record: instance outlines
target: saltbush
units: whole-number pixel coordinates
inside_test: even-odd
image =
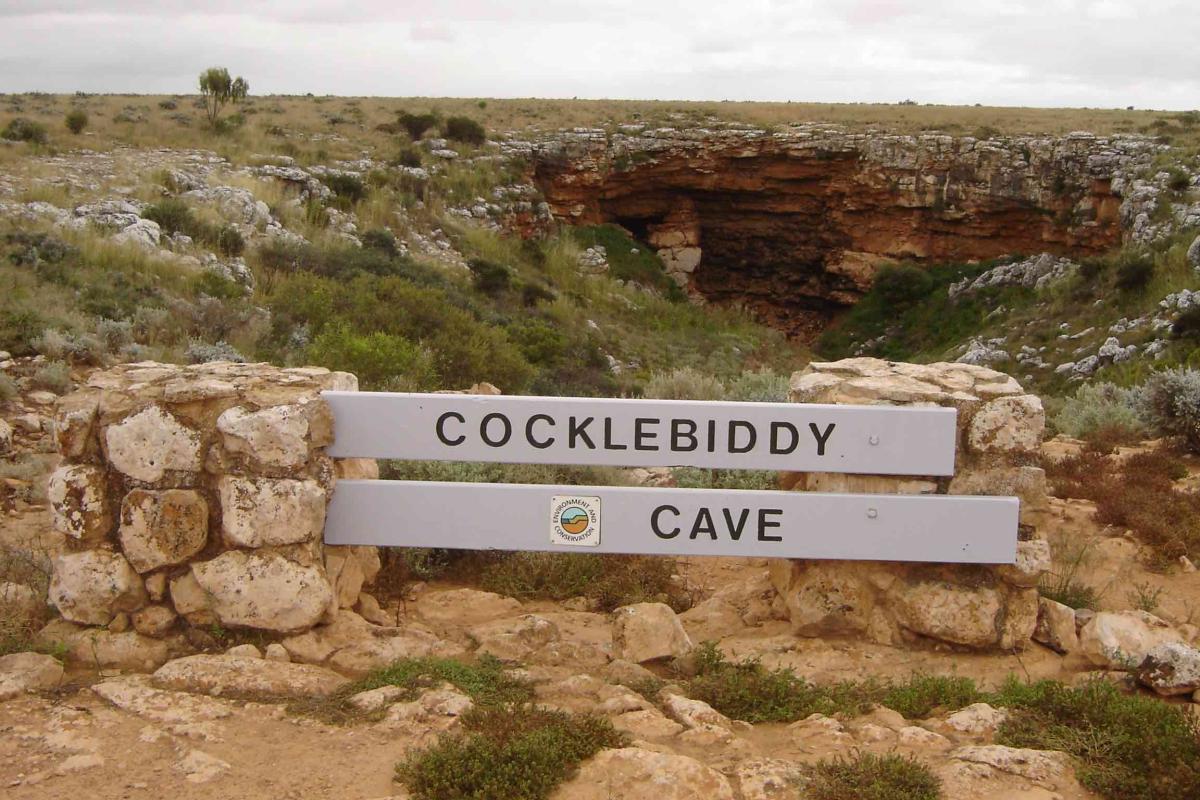
[[[14,378],[6,373],[0,373],[0,402],[6,402],[16,397],[19,391],[18,386]]]
[[[51,361],[38,368],[32,376],[30,383],[33,388],[47,390],[59,395],[69,392],[73,384],[70,369],[66,363],[59,361]]]
[[[1155,267],[1153,254],[1128,251],[1122,253],[1117,262],[1116,269],[1115,285],[1118,290],[1126,292],[1135,292],[1140,291],[1148,286],[1154,275]]]
[[[201,341],[192,341],[186,351],[185,357],[190,364],[197,364],[224,361],[236,363],[246,363],[246,358],[231,345],[224,341],[219,341],[214,344]]]
[[[1172,324],[1172,335],[1176,338],[1195,340],[1200,340],[1200,307],[1192,307],[1180,314]]]
[[[430,353],[402,336],[379,332],[364,334],[354,333],[346,324],[324,330],[308,348],[308,359],[314,364],[351,372],[357,375],[364,388],[375,390],[415,390],[432,388],[436,380]]]
[[[438,116],[432,112],[421,114],[415,114],[406,111],[398,113],[397,120],[399,124],[408,134],[413,141],[420,140],[426,132],[438,124]]]
[[[809,800],[937,800],[942,797],[940,779],[926,766],[914,758],[892,754],[878,755],[867,752],[859,752],[852,755],[820,760],[806,770],[801,796]]]
[[[1200,371],[1189,368],[1179,368],[1155,373],[1144,384],[1145,404],[1149,418],[1158,431],[1166,435],[1183,437],[1193,451],[1200,452]]]
[[[242,256],[245,249],[245,242],[244,238],[238,229],[232,225],[224,225],[217,230],[214,243],[218,251],[225,256],[232,257]]]
[[[1058,431],[1074,438],[1087,439],[1098,437],[1124,444],[1142,439],[1149,435],[1149,429],[1141,414],[1143,392],[1106,383],[1093,383],[1080,386],[1073,395],[1065,400],[1061,409],[1053,418],[1054,426]]]
[[[66,114],[64,121],[65,125],[70,132],[77,135],[81,133],[87,127],[89,119],[87,114],[81,109],[74,109]]]
[[[684,367],[667,372],[656,372],[646,383],[643,393],[646,398],[677,400],[725,400],[726,389],[723,383],[717,378],[689,367]]]
[[[344,208],[348,208],[366,197],[367,187],[360,176],[350,173],[334,173],[322,175],[321,180],[336,196],[338,204]]]
[[[11,120],[8,124],[0,133],[0,138],[12,141],[21,141],[39,144],[44,144],[48,142],[48,132],[43,124],[24,118],[18,117]]]
[[[385,228],[376,228],[364,232],[361,237],[362,247],[379,251],[389,258],[393,258],[399,255],[396,238],[392,232]]]
[[[480,123],[470,118],[462,116],[452,116],[447,119],[442,128],[443,135],[448,139],[474,145],[482,145],[486,140],[486,131]]]

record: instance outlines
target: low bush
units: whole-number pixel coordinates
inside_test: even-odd
[[[19,388],[15,379],[6,373],[0,373],[0,402],[5,402],[11,400],[17,396],[19,392]]]
[[[776,373],[768,369],[755,371],[747,371],[727,382],[726,400],[758,402],[785,402],[788,400],[790,376]]]
[[[582,762],[604,749],[626,746],[628,740],[605,719],[525,706],[517,708],[492,708],[474,709],[463,716],[463,732],[442,737],[433,748],[415,753],[396,766],[396,776],[418,800],[443,800],[447,798],[486,798],[490,800],[542,800]]]
[[[236,348],[224,341],[219,341],[212,343],[194,340],[189,345],[185,353],[185,359],[191,364],[218,362],[246,363],[246,358]]]
[[[419,141],[426,132],[438,124],[438,116],[432,112],[421,114],[415,114],[405,111],[397,114],[397,122],[408,134],[413,141]]]
[[[11,120],[0,133],[0,138],[12,141],[20,141],[38,144],[44,144],[48,142],[48,132],[43,124],[24,118],[18,117]]]
[[[927,270],[908,264],[883,266],[877,273],[872,288],[889,305],[899,307],[912,305],[927,297],[933,289],[934,282]]]
[[[508,290],[512,285],[512,271],[506,266],[483,258],[473,258],[467,263],[473,275],[475,288],[484,294],[494,297]]]
[[[1185,170],[1178,166],[1173,166],[1167,169],[1168,176],[1167,183],[1168,188],[1176,192],[1181,192],[1185,191],[1189,188],[1191,180],[1190,174]]]
[[[423,160],[420,151],[415,147],[408,146],[399,150],[396,155],[391,161],[392,165],[412,168],[420,168],[423,164]]]
[[[71,133],[77,135],[83,132],[86,128],[89,122],[88,115],[81,109],[73,109],[67,113],[64,120],[64,124]]]
[[[434,388],[435,374],[430,353],[402,336],[378,332],[367,334],[357,334],[343,324],[323,331],[308,348],[308,358],[313,364],[352,372],[357,376],[365,389],[402,391]]]
[[[906,683],[886,685],[878,696],[877,702],[898,712],[909,719],[924,719],[940,712],[955,710],[983,700],[983,695],[971,678],[914,674]]]
[[[68,393],[73,385],[70,369],[66,363],[59,361],[51,361],[38,368],[31,378],[30,383],[33,388],[45,390],[61,395]]]
[[[1049,680],[1026,684],[1011,678],[999,691],[993,704],[1005,706],[1014,711],[997,731],[997,742],[1008,746],[1063,751],[1077,759],[1076,773],[1082,785],[1112,800],[1158,800],[1200,797],[1200,723],[1182,706],[1170,704],[1149,696],[1127,694],[1110,681],[1098,680],[1073,688]]]
[[[164,233],[169,234],[181,233],[195,238],[199,230],[199,223],[191,209],[185,202],[176,198],[165,198],[145,208],[142,214],[143,218],[156,222]]]
[[[245,242],[244,238],[238,229],[232,225],[222,225],[216,232],[214,245],[221,254],[230,257],[237,257],[243,255],[245,248]]]
[[[689,367],[684,367],[667,372],[655,373],[647,382],[642,392],[646,398],[677,400],[725,400],[726,389],[723,383],[717,378]]]
[[[852,755],[821,760],[807,769],[803,782],[802,796],[808,800],[937,800],[942,797],[940,779],[926,766],[913,758],[892,754],[876,755],[866,751]]]
[[[336,196],[336,204],[346,210],[354,204],[364,199],[367,194],[367,187],[363,180],[357,175],[350,173],[341,173],[331,172],[321,176],[321,180]]]
[[[361,237],[363,247],[379,251],[389,258],[396,258],[399,254],[396,238],[392,232],[385,228],[376,228],[364,232]]]
[[[1042,579],[1038,586],[1039,595],[1074,609],[1096,609],[1099,601],[1099,596],[1095,588],[1069,575],[1051,575]]]
[[[1200,307],[1192,307],[1180,314],[1174,321],[1172,325],[1172,335],[1176,338],[1194,340],[1200,339]]]
[[[1154,258],[1152,254],[1127,251],[1121,254],[1116,263],[1115,285],[1118,290],[1126,292],[1136,292],[1145,289],[1153,278],[1155,270]]]
[[[1200,452],[1200,370],[1184,368],[1156,372],[1146,381],[1144,388],[1146,409],[1151,422],[1161,434],[1182,437],[1193,451]]]
[[[641,602],[664,602],[680,613],[690,607],[692,599],[684,586],[675,580],[678,565],[674,559],[666,557],[610,554],[600,555],[520,552],[503,555],[482,567],[479,581],[483,589],[524,600],[533,599],[564,600],[580,596],[590,599],[599,610],[610,611],[621,606]]]
[[[442,127],[442,133],[447,139],[477,146],[483,144],[486,140],[486,131],[480,123],[470,118],[462,116],[453,116],[446,119]]]
[[[1058,414],[1053,417],[1053,424],[1058,431],[1071,437],[1124,444],[1132,443],[1148,437],[1150,430],[1141,415],[1142,392],[1106,383],[1091,383],[1080,386],[1072,397],[1067,398]]]

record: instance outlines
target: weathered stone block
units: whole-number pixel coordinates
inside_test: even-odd
[[[288,404],[252,411],[240,406],[228,409],[217,419],[217,427],[222,436],[222,442],[227,452],[246,456],[254,462],[265,467],[290,468],[299,466],[307,460],[309,424],[305,408],[296,404]]]
[[[613,643],[616,656],[637,663],[642,663],[662,658],[672,658],[685,655],[693,649],[693,645],[676,614],[670,607],[662,603],[639,603],[614,610]]]
[[[209,561],[192,564],[192,570],[197,582],[210,599],[212,609],[222,624],[285,632],[299,631],[315,625],[330,607],[334,595],[323,570],[294,563],[277,554],[228,551]]]
[[[208,528],[208,506],[204,498],[196,491],[175,489],[160,491],[134,489],[127,494],[122,504],[119,536],[124,553],[136,570],[144,573],[163,566],[181,564],[202,550],[207,540]]]
[[[323,529],[326,506],[326,491],[314,480],[251,478],[223,476],[218,485],[222,514],[222,531],[227,542],[233,546],[250,547],[275,546],[317,540]]]
[[[98,543],[106,539],[115,524],[113,505],[109,498],[105,472],[100,467],[78,464],[59,467],[48,479],[47,496],[52,508],[54,528],[72,538],[87,543]]]
[[[923,582],[897,584],[890,596],[893,611],[900,625],[910,632],[944,641],[975,647],[987,647],[999,644],[1002,607],[1001,597],[996,590],[988,587],[969,587],[951,583]]]
[[[970,423],[967,435],[967,443],[971,450],[980,453],[1005,452],[1036,452],[1040,445],[1045,425],[1045,414],[1040,398],[1033,395],[1019,395],[1002,397],[989,401],[976,412]]]
[[[135,480],[150,484],[157,483],[170,471],[197,472],[201,466],[201,441],[198,434],[185,426],[158,406],[152,405],[116,424],[108,426],[105,433],[108,462],[123,474]]]
[[[145,605],[147,598],[142,580],[121,554],[102,550],[89,550],[60,556],[54,560],[52,577],[49,589],[49,600],[68,621],[92,625],[108,625],[117,613],[134,611]]]
[[[88,451],[93,435],[98,414],[100,392],[93,390],[85,390],[65,396],[59,400],[54,421],[54,430],[59,451],[65,458],[74,459],[83,457]]]

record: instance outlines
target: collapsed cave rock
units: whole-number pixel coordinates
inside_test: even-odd
[[[693,296],[713,302],[738,302],[793,336],[808,337],[863,295],[880,266],[903,261],[934,263],[989,259],[1012,254],[1049,253],[1078,256],[1103,252],[1122,242],[1121,191],[1136,171],[1148,166],[1158,146],[1144,138],[1128,136],[1099,137],[1088,133],[984,140],[938,134],[850,133],[834,127],[795,126],[779,133],[756,130],[662,130],[608,135],[601,131],[577,131],[540,144],[534,151],[533,176],[556,217],[572,224],[617,223],[656,249],[671,276]]]

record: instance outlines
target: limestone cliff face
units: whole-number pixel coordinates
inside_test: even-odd
[[[856,302],[880,265],[896,260],[939,261],[982,259],[1017,253],[1086,254],[1100,252],[1121,243],[1120,190],[1134,171],[1149,164],[1157,145],[1138,137],[1099,138],[1090,134],[989,140],[933,134],[917,136],[846,132],[832,128],[796,127],[780,134],[756,130],[666,130],[609,136],[597,131],[576,132],[536,146],[533,161],[534,177],[556,217],[575,224],[618,222],[656,248],[676,280],[703,299],[743,302],[791,333],[803,334],[838,308]]]

